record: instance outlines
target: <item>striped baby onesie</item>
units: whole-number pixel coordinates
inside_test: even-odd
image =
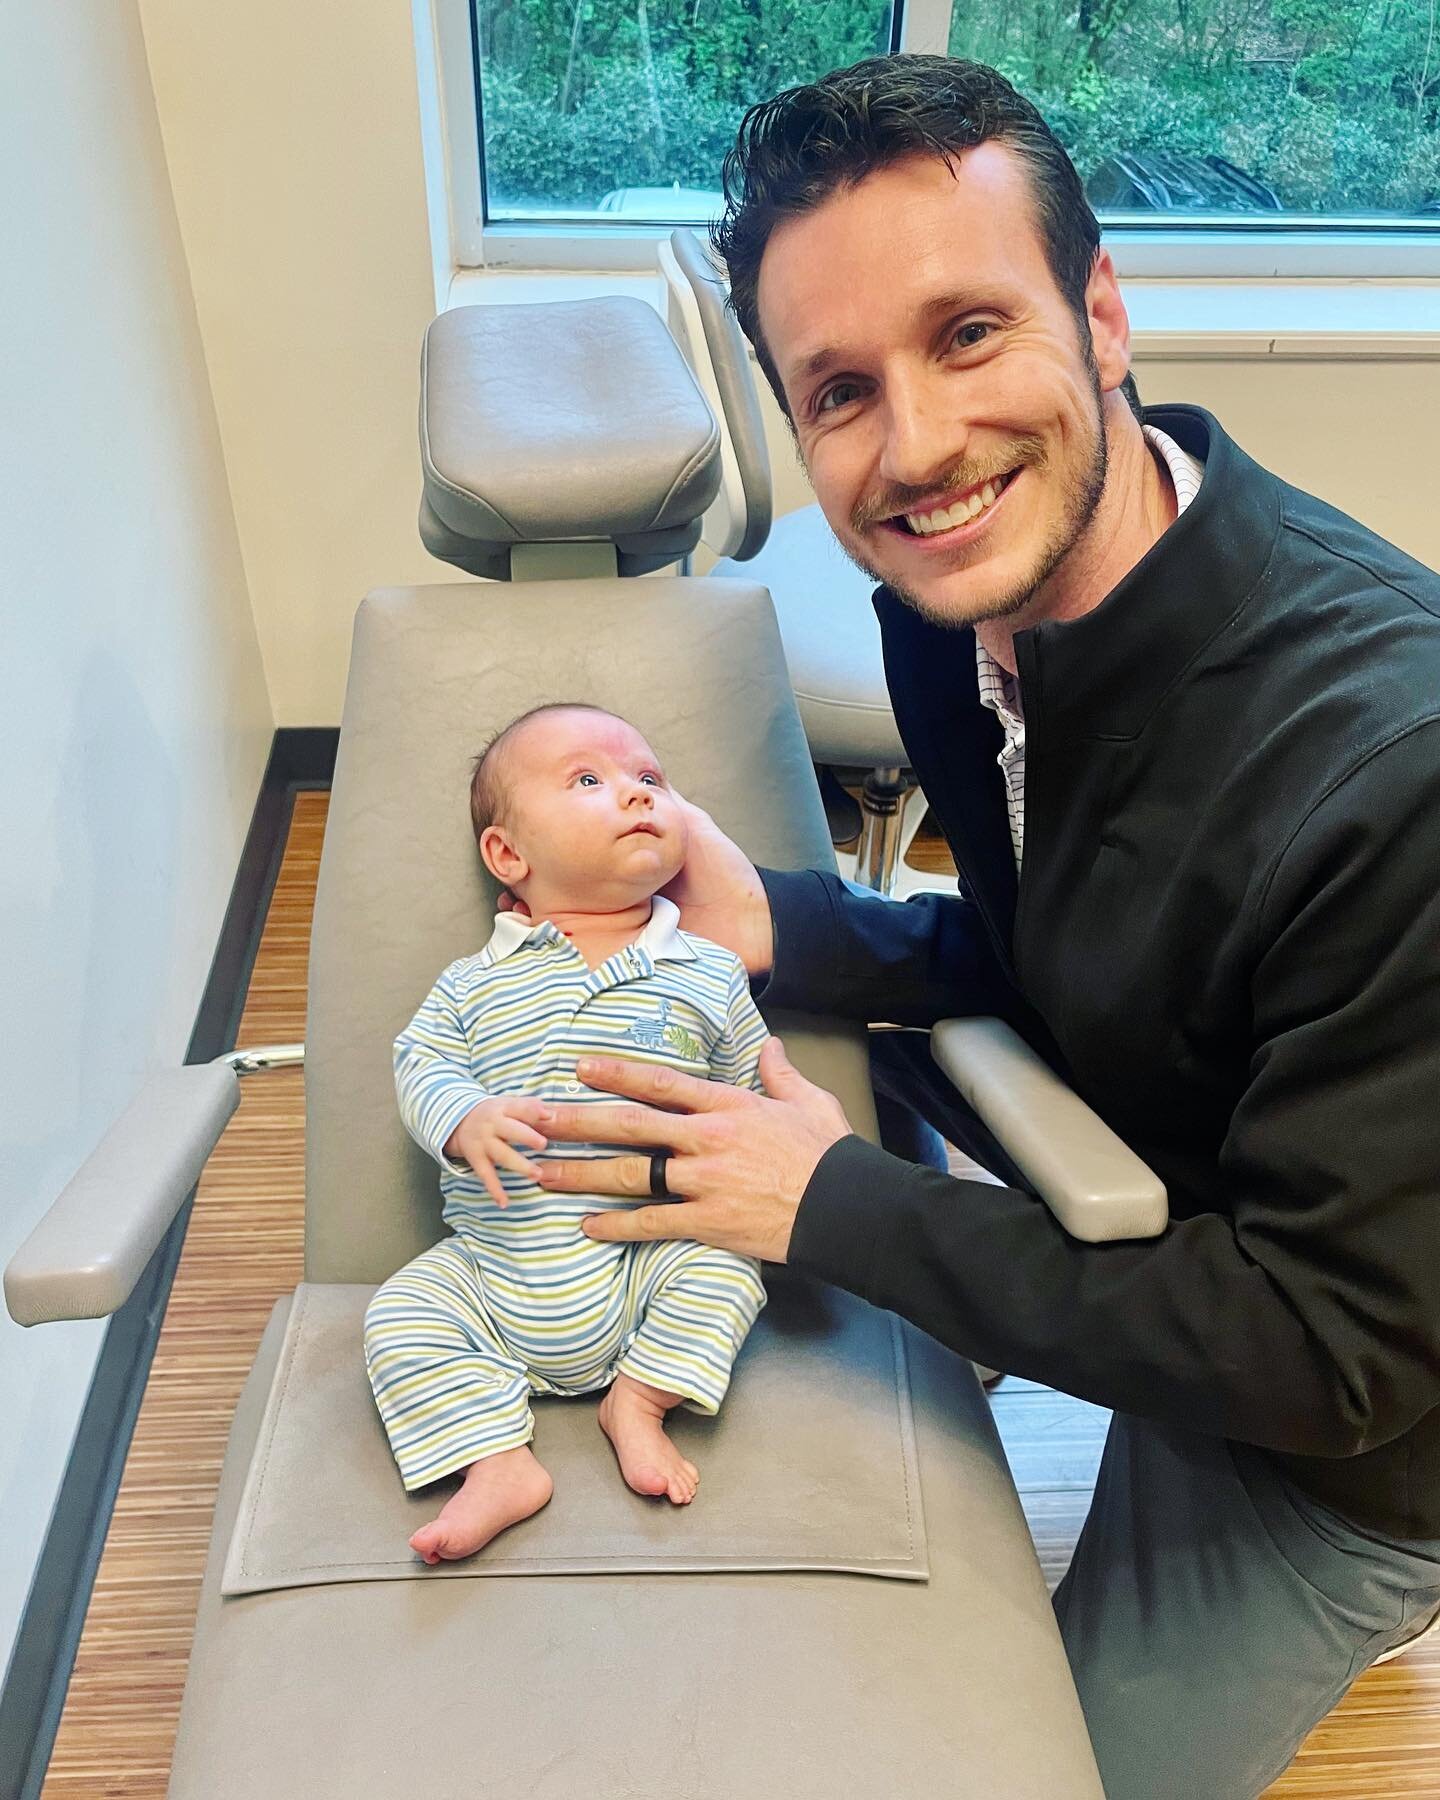
[[[413,1260],[379,1289],[366,1315],[365,1352],[372,1388],[407,1490],[426,1485],[479,1459],[527,1443],[533,1433],[530,1394],[584,1394],[607,1387],[619,1372],[682,1396],[693,1410],[714,1414],[727,1388],[733,1361],[764,1300],[757,1262],[691,1242],[599,1243],[584,1236],[579,1223],[586,1214],[637,1204],[620,1196],[551,1192],[508,1170],[497,1170],[509,1203],[500,1210],[467,1166],[446,1160],[442,1146],[476,1103],[500,1092],[580,1105],[614,1103],[614,1097],[582,1086],[574,1073],[581,1054],[616,1055],[758,1090],[758,1056],[767,1034],[739,959],[721,946],[679,930],[676,906],[656,895],[650,921],[636,940],[593,970],[553,923],[502,912],[485,949],[448,967],[394,1047],[397,1093],[406,1129],[440,1163],[444,1218],[455,1234]],[[614,1156],[613,1145],[565,1143],[545,1152],[571,1161]]]

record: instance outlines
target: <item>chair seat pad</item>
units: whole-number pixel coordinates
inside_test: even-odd
[[[635,1494],[620,1479],[611,1448],[595,1425],[595,1398],[536,1401],[536,1448],[556,1482],[553,1500],[474,1557],[429,1568],[409,1547],[408,1538],[436,1514],[455,1481],[405,1495],[364,1373],[363,1319],[374,1290],[366,1285],[302,1285],[297,1292],[226,1563],[222,1589],[228,1595],[352,1580],[443,1580],[524,1575],[702,1573],[814,1568],[915,1581],[929,1577],[907,1370],[898,1321],[846,1295],[774,1270],[767,1282],[770,1301],[742,1349],[729,1394],[717,1418],[679,1411],[670,1419],[670,1436],[705,1472],[704,1494],[683,1509]]]

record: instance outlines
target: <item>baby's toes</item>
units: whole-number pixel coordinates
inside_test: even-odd
[[[434,1565],[440,1561],[446,1533],[437,1521],[419,1529],[409,1540],[410,1545],[423,1559],[428,1564]]]

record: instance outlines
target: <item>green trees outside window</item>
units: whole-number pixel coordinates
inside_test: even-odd
[[[949,52],[992,63],[1034,100],[1065,142],[1101,212],[1188,217],[1295,214],[1440,220],[1440,0],[955,0]],[[571,213],[702,220],[718,203],[718,165],[748,104],[891,45],[891,8],[874,0],[476,0],[489,215],[498,219]]]

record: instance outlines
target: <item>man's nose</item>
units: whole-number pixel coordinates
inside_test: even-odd
[[[887,382],[885,413],[885,437],[878,472],[889,484],[918,491],[934,490],[967,454],[968,426],[953,379],[947,384],[933,371],[923,375],[893,374]]]

